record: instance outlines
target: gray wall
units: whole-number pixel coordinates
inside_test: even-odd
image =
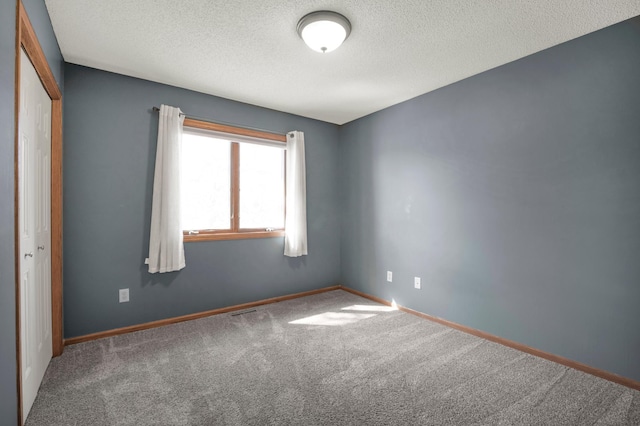
[[[181,315],[334,285],[338,283],[340,269],[337,161],[338,147],[338,126],[151,82],[69,64],[65,67],[64,236],[64,292],[65,336],[70,337]],[[305,131],[307,161],[309,256],[295,259],[283,257],[283,238],[185,243],[187,267],[178,273],[149,274],[143,262],[148,253],[152,190],[158,117],[150,108],[163,103],[180,107],[189,115],[284,133],[289,130]],[[118,304],[118,288],[130,288],[130,303]]]
[[[2,1],[0,5],[0,200],[0,275],[0,418],[5,425],[17,424],[17,403],[15,327],[15,281],[14,248],[14,118],[15,61],[16,1]],[[63,78],[62,58],[48,16],[44,2],[40,0],[24,0],[25,8],[61,89]]]
[[[64,92],[64,61],[58,45],[44,0],[22,0],[22,2],[32,25],[36,32],[41,46],[54,77],[60,89]]]
[[[635,379],[640,381],[640,312],[640,68],[640,25],[638,19],[616,25],[473,77],[358,120],[341,128],[340,163],[342,194],[341,283],[387,299],[395,299],[399,304]],[[422,290],[413,289],[413,276],[422,277]],[[386,283],[385,270],[394,271],[394,283]]]
[[[15,44],[15,13],[16,3],[11,1],[0,2],[0,200],[0,270],[0,419],[11,425],[16,424],[17,420],[15,322],[15,277],[14,254],[14,112]]]

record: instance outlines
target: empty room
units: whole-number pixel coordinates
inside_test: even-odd
[[[0,8],[0,425],[640,425],[640,2],[633,0],[464,1],[328,1],[6,0]]]

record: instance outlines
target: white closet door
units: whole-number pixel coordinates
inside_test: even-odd
[[[51,168],[51,101],[40,81],[33,66],[24,52],[21,51],[19,129],[19,228],[20,262],[21,354],[23,421],[27,418],[41,382],[52,355],[51,291]]]

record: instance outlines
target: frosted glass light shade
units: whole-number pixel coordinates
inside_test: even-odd
[[[337,13],[328,11],[317,11],[304,16],[298,23],[297,29],[300,36],[310,48],[318,52],[325,53],[331,52],[340,46],[349,35],[351,30],[350,22],[343,16]]]

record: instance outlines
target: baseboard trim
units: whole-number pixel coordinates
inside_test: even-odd
[[[399,310],[446,326],[526,353],[557,363],[624,386],[640,391],[640,382],[600,369],[560,356],[556,355],[507,339],[450,321],[407,308],[402,306],[396,305]],[[340,286],[341,289],[348,292],[384,305],[391,306],[392,302],[344,286]]]
[[[341,285],[336,285],[319,289],[265,299],[257,301],[191,314],[159,320],[136,325],[119,328],[70,338],[64,340],[64,345],[67,346],[99,339],[163,326],[202,318],[220,314],[243,310],[260,306],[299,298],[336,290],[341,289]]]
[[[384,299],[341,285],[335,285],[329,287],[282,296],[196,313],[149,322],[90,334],[71,338],[64,340],[64,345],[68,346],[89,341],[163,326],[207,317],[209,316],[248,309],[260,306],[299,298],[336,290],[342,290],[390,307],[392,303]],[[636,390],[640,391],[640,382],[557,355],[552,354],[532,347],[479,330],[408,308],[396,305],[399,310],[490,341],[548,360]]]

